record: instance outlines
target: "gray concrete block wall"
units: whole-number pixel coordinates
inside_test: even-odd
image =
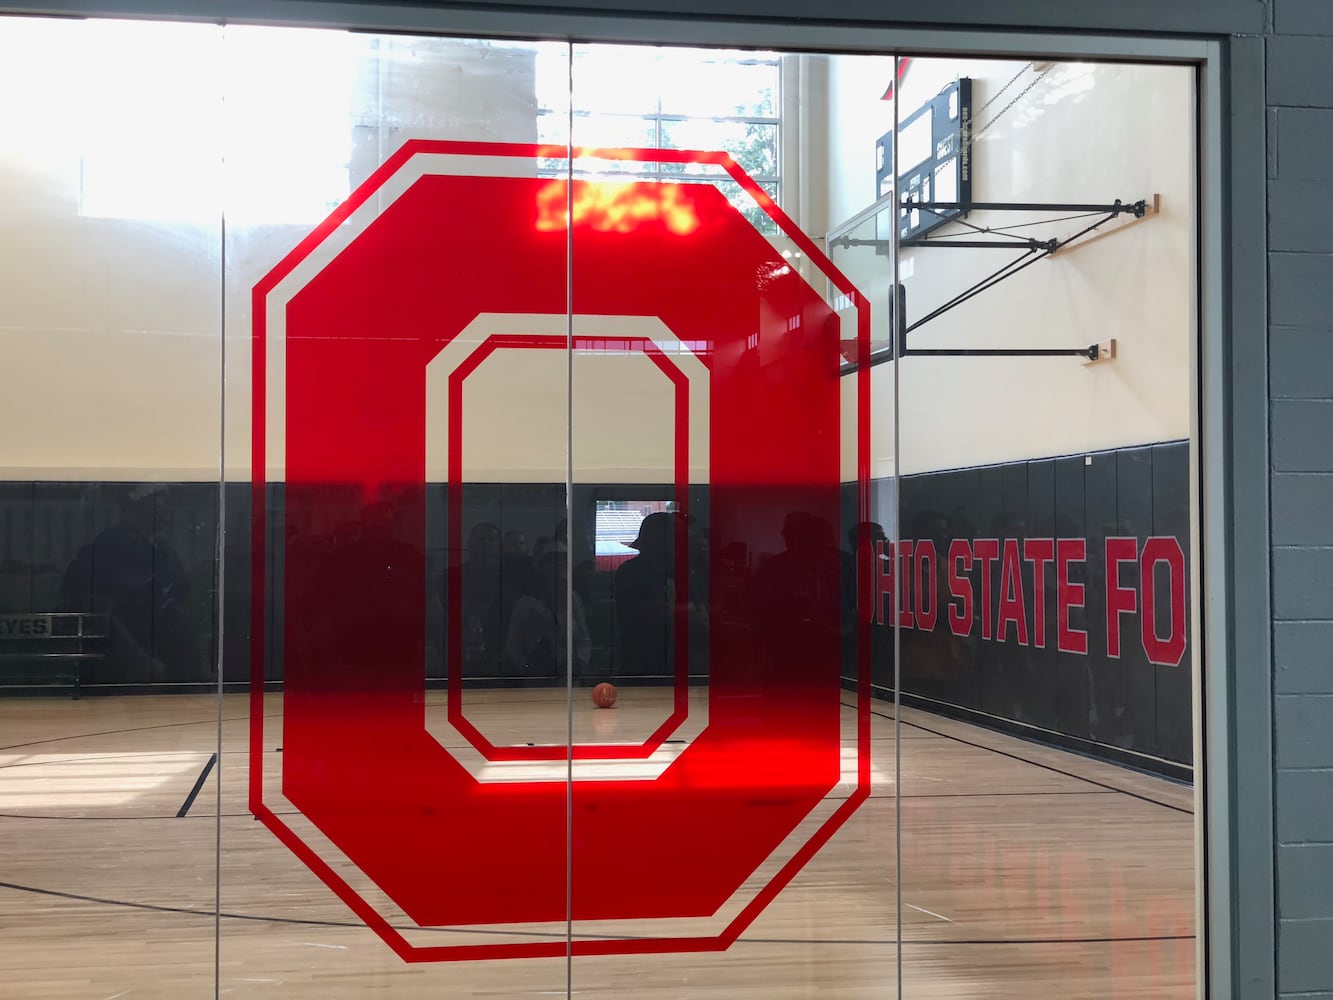
[[[1269,125],[1269,211],[1271,508],[1273,588],[1274,725],[1277,868],[1277,978],[1282,997],[1333,997],[1333,72],[1333,0],[1274,0],[1267,48]]]
[[[1333,0],[987,0],[937,0],[926,8],[909,0],[669,0],[489,0],[487,8],[520,10],[536,24],[543,11],[609,11],[649,16],[714,15],[743,19],[802,18],[889,25],[927,16],[932,23],[1017,30],[1044,29],[1206,34],[1262,33],[1268,56],[1266,81],[1269,233],[1269,413],[1243,412],[1239,419],[1271,420],[1272,643],[1274,712],[1276,877],[1278,884],[1276,972],[1282,997],[1333,1000],[1333,763],[1333,508],[1333,449],[1327,436],[1333,428],[1333,145]],[[11,7],[77,14],[100,7],[161,13],[174,7],[196,16],[236,14],[230,7],[263,7],[218,0],[31,0]],[[451,6],[450,0],[423,0],[365,20],[411,25],[422,8]],[[285,5],[290,14],[308,5],[313,20],[340,19],[330,0],[306,0]],[[1240,968],[1238,998],[1270,995],[1242,985],[1256,981],[1254,969]],[[1263,857],[1239,856],[1236,867],[1273,866],[1265,849]],[[1235,619],[1249,621],[1264,609],[1235,608]],[[1265,941],[1257,962],[1273,969]],[[1238,906],[1267,908],[1267,901],[1241,899]],[[1236,712],[1269,710],[1238,704]],[[1246,327],[1237,336],[1261,335]],[[1238,194],[1263,197],[1258,189]]]

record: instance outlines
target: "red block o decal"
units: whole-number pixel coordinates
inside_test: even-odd
[[[478,315],[543,316],[655,317],[704,362],[710,403],[708,491],[712,568],[728,543],[754,535],[770,512],[799,511],[814,523],[839,524],[842,447],[839,318],[830,304],[712,183],[616,184],[537,177],[537,165],[568,156],[562,147],[416,141],[404,146],[254,288],[253,566],[250,807],[258,818],[406,961],[564,955],[566,908],[572,906],[575,954],[719,950],[730,945],[870,794],[868,621],[859,623],[854,753],[843,751],[840,658],[846,628],[838,601],[793,597],[780,574],[801,571],[800,553],[776,555],[754,583],[752,618],[711,632],[707,724],[652,780],[575,780],[571,816],[565,780],[481,781],[427,729],[425,700],[426,368]],[[869,306],[815,246],[725,154],[621,149],[586,154],[694,164],[711,181],[734,181],[780,228],[855,318],[858,357],[869,356]],[[265,593],[281,597],[283,680],[281,778],[265,771]],[[868,520],[869,369],[855,375],[855,448],[860,520]],[[630,879],[593,876],[630,845],[660,845]],[[285,475],[282,532],[269,539],[269,467]],[[873,581],[865,545],[859,595],[865,607]],[[574,892],[567,900],[566,859],[573,862]]]

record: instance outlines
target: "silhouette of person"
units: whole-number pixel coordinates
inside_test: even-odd
[[[468,537],[466,558],[461,568],[461,598],[464,669],[470,673],[494,674],[499,667],[501,647],[501,588],[502,546],[500,528],[491,522],[482,522],[473,526]]]
[[[573,568],[573,587],[585,603],[593,599],[592,582],[596,574],[595,553],[595,518],[586,518],[575,516],[571,538],[569,520],[565,517],[557,523],[553,537],[554,541],[572,546],[569,554]]]
[[[687,560],[689,651],[688,672],[692,675],[707,675],[709,671],[711,596],[711,565],[708,527],[697,515],[680,513],[679,517],[687,537]]]
[[[422,656],[423,621],[430,621],[432,597],[428,587],[426,552],[411,498],[389,495],[360,503],[325,487],[305,488],[301,505],[307,511],[336,509],[342,517],[330,530],[311,532],[300,547],[307,554],[288,562],[283,629],[286,637],[282,663],[286,679],[318,673],[331,686],[360,690],[383,664]],[[300,578],[292,575],[293,563],[301,564]],[[290,512],[294,487],[288,484],[288,503]]]
[[[823,651],[828,637],[837,638],[842,628],[843,590],[840,555],[833,526],[829,520],[806,511],[794,511],[786,515],[782,530],[785,550],[769,559],[762,567],[756,579],[756,632],[763,637],[772,663],[790,665],[804,659],[813,666],[821,661],[816,654]]]
[[[653,512],[643,519],[634,541],[627,544],[639,553],[621,564],[615,571],[615,604],[619,635],[620,672],[646,676],[668,676],[674,673],[674,627],[675,605],[674,557],[677,531],[682,529],[675,514],[668,512]]]
[[[859,547],[862,543],[862,532],[863,528],[872,553],[870,586],[871,590],[869,614],[873,616],[878,595],[877,588],[878,583],[873,574],[874,561],[880,558],[878,544],[887,541],[887,536],[882,526],[876,522],[863,522],[848,529],[847,535],[849,549],[840,553],[841,577],[843,592],[844,614],[854,622],[858,603],[858,587],[859,577],[857,556]],[[886,551],[884,557],[889,557]]]
[[[842,664],[844,677],[857,677],[860,634],[858,630],[858,610],[870,618],[869,645],[873,664],[879,662],[882,650],[887,646],[891,654],[892,642],[886,644],[875,620],[879,599],[879,574],[876,570],[875,562],[892,558],[886,548],[881,555],[880,543],[887,542],[887,534],[878,522],[863,522],[848,529],[847,536],[849,549],[840,553],[840,578],[842,593],[841,621],[844,640],[842,646]],[[861,609],[858,585],[861,579],[861,571],[858,561],[858,551],[863,535],[870,548],[871,557],[866,570],[869,576],[867,606]]]
[[[149,484],[132,488],[120,498],[120,520],[80,549],[61,580],[61,603],[66,610],[109,613],[110,619],[107,664],[115,681],[139,680],[152,682],[198,678],[203,671],[196,632],[188,611],[189,582],[182,562],[165,538],[170,526],[168,507],[157,502],[165,496],[165,487]]]
[[[552,540],[534,561],[532,592],[519,597],[513,609],[506,632],[504,656],[507,673],[524,677],[562,677],[568,663],[567,643],[568,623],[567,594],[572,612],[573,667],[576,674],[584,672],[589,662],[591,646],[581,599],[577,593],[568,593],[568,553],[564,541]]]
[[[501,648],[508,633],[508,629],[514,607],[523,595],[535,593],[533,558],[529,550],[526,536],[522,531],[510,530],[504,534],[500,559],[500,628]]]
[[[522,559],[526,560],[529,556],[528,546],[525,534],[518,530],[510,530],[504,534],[502,545],[502,556],[505,561],[512,559]]]

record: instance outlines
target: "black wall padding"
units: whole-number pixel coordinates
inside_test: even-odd
[[[943,551],[949,539],[1008,538],[1084,538],[1087,544],[1087,560],[1071,567],[1070,578],[1084,586],[1083,607],[1069,609],[1069,626],[1086,631],[1088,653],[1061,652],[1055,640],[1057,590],[1053,565],[1046,566],[1045,594],[1046,648],[1020,644],[1012,627],[1004,641],[981,639],[978,627],[965,639],[951,634],[942,612],[934,632],[902,630],[902,693],[1101,747],[1188,766],[1192,758],[1192,649],[1188,640],[1179,666],[1150,663],[1139,632],[1142,609],[1118,616],[1120,657],[1108,657],[1106,538],[1134,538],[1139,551],[1150,536],[1176,538],[1185,555],[1184,578],[1173,582],[1184,589],[1186,636],[1189,622],[1189,460],[1187,443],[1179,442],[1069,457],[902,477],[900,534],[914,539],[914,526],[940,524],[947,536],[934,542]],[[1166,632],[1171,616],[1167,566],[1158,564],[1153,592],[1158,633]],[[892,644],[876,642],[875,681],[892,690]],[[1141,593],[1138,564],[1120,562],[1118,585]],[[1031,624],[1035,591],[1031,563],[1023,563],[1024,604]],[[991,567],[992,604],[999,598],[998,562]],[[982,591],[978,568],[970,574],[975,595]]]
[[[1125,754],[1189,766],[1192,754],[1191,649],[1187,646],[1179,666],[1151,664],[1140,639],[1141,609],[1118,617],[1121,656],[1107,656],[1105,538],[1132,537],[1139,549],[1153,535],[1175,538],[1185,553],[1186,596],[1189,567],[1189,459],[1187,443],[1177,442],[1082,455],[910,476],[901,479],[899,533],[906,539],[932,537],[937,550],[938,610],[935,630],[902,629],[901,692],[921,703],[1032,728],[1026,732],[1125,758]],[[113,610],[121,621],[101,660],[85,666],[83,684],[149,686],[216,682],[219,490],[215,484],[73,483],[0,483],[0,616],[71,610]],[[1054,565],[1045,566],[1046,646],[1019,642],[1012,626],[1004,640],[981,638],[978,621],[969,636],[955,636],[948,627],[947,549],[952,539],[1086,539],[1087,559],[1071,568],[1070,579],[1084,586],[1083,606],[1069,613],[1069,626],[1087,632],[1087,654],[1060,651],[1054,638],[1058,599]],[[630,679],[618,652],[611,575],[591,572],[593,511],[597,499],[672,499],[670,485],[579,485],[570,499],[576,528],[573,555],[594,644],[589,674]],[[251,679],[251,486],[232,482],[226,486],[223,680],[242,683]],[[562,484],[469,484],[464,491],[463,528],[485,521],[534,539],[552,534],[567,512]],[[284,539],[299,529],[286,523],[282,486],[267,487],[264,677],[275,682],[282,678]],[[443,484],[427,486],[425,553],[429,579],[440,581],[438,607],[445,601],[447,498]],[[882,623],[871,627],[871,673],[877,694],[890,697],[895,683],[894,630]],[[425,675],[438,680],[446,675],[444,623],[438,614],[427,617]],[[699,678],[708,673],[707,626],[691,626],[689,672]],[[1155,620],[1166,624],[1172,614],[1166,569],[1159,565],[1153,587]],[[850,560],[848,531],[856,525],[856,489],[843,489],[839,542]],[[0,683],[39,684],[43,667],[10,662]],[[892,520],[892,482],[871,483],[871,509]],[[1021,582],[1029,626],[1034,626],[1034,563],[1022,563]],[[708,488],[693,487],[689,498],[695,526],[708,524]],[[505,682],[504,670],[481,665],[464,674],[469,683]],[[1120,564],[1119,584],[1142,593],[1138,564]],[[848,641],[843,662],[849,684],[855,676],[856,648]],[[997,601],[1001,583],[999,561],[991,565],[992,605]],[[969,574],[977,603],[982,590],[979,567]],[[330,622],[329,628],[361,626]]]

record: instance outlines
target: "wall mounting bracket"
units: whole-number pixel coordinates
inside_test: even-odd
[[[971,202],[966,203],[917,201],[907,197],[902,203],[902,211],[951,212],[960,211],[1075,213],[1097,217],[1093,222],[1066,238],[1015,238],[1009,231],[1016,227],[981,227],[954,217],[951,221],[966,227],[966,232],[942,236],[930,235],[900,241],[903,248],[937,248],[1019,250],[1021,254],[917,320],[906,322],[906,288],[899,282],[891,307],[891,326],[896,330],[891,346],[872,353],[864,363],[869,367],[910,356],[955,357],[1082,357],[1087,364],[1114,356],[1114,342],[1067,348],[910,348],[906,335],[1034,264],[1078,243],[1107,233],[1097,232],[1109,223],[1123,217],[1135,222],[1159,210],[1159,196],[1127,203],[1117,199],[1112,203]],[[891,240],[840,238],[830,239],[830,247],[874,246],[878,250],[891,245]],[[851,358],[839,370],[844,375],[860,368],[859,359]]]

